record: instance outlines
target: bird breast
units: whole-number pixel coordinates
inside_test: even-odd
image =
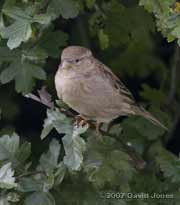
[[[86,114],[90,114],[88,109],[91,109],[87,105],[89,101],[89,98],[91,90],[85,82],[80,78],[67,78],[62,76],[58,74],[56,74],[55,80],[55,84],[57,92],[58,97],[60,98],[73,109],[81,114],[83,113]]]

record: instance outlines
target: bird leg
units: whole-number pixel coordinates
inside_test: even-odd
[[[107,129],[107,131],[105,132],[109,133],[111,129],[114,125],[114,122],[112,121],[108,124]]]
[[[105,135],[108,133],[106,132],[102,129],[101,129],[103,125],[103,123],[101,122],[97,122],[96,125],[96,132],[98,135],[99,136]]]

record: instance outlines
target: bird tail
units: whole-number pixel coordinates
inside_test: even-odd
[[[153,124],[158,126],[164,129],[164,130],[168,130],[168,128],[164,125],[150,113],[147,111],[142,107],[136,107],[135,110],[136,110],[136,114],[141,116],[153,123]]]

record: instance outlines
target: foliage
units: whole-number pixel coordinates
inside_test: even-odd
[[[179,30],[179,11],[180,13],[179,6],[179,2],[177,2],[174,0],[169,0],[164,2],[160,0],[156,1],[142,0],[140,0],[140,5],[143,5],[148,11],[153,12],[157,20],[157,24],[158,30],[160,30],[165,37],[167,37],[168,41],[170,42],[176,39],[177,39],[178,43],[179,44],[180,44],[179,37],[180,39]]]
[[[180,95],[180,87],[178,86],[170,107],[166,110],[167,99],[172,82],[170,78],[170,73],[177,65],[178,49],[172,49],[173,56],[169,55],[166,60],[159,48],[163,40],[157,29],[170,42],[176,40],[180,45],[180,25],[179,21],[180,3],[174,0],[141,0],[137,1],[99,0],[65,0],[2,0],[0,4],[0,154],[0,205],[18,204],[33,205],[56,205],[60,204],[69,205],[75,204],[90,205],[94,204],[111,205],[152,205],[179,204],[180,168],[180,161],[179,157],[168,151],[165,144],[171,134],[171,125],[178,109],[178,103]],[[130,117],[112,127],[109,133],[99,137],[92,125],[74,126],[74,114],[62,101],[55,102],[54,76],[58,66],[62,49],[71,44],[82,45],[91,48],[96,56],[112,68],[117,75],[121,72],[121,78],[127,81],[138,99],[148,110],[170,129],[168,133],[140,117]],[[43,106],[47,106],[46,115],[43,126],[42,124],[45,112]],[[48,87],[49,93],[43,88],[39,89],[42,85]],[[177,48],[176,42],[171,46]],[[153,199],[154,193],[158,195]],[[139,196],[144,193],[144,198]],[[33,115],[33,121],[29,120]],[[38,94],[34,94],[36,89]]]

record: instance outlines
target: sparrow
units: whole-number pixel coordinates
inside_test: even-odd
[[[69,46],[62,51],[61,58],[61,62],[55,76],[55,85],[57,93],[57,96],[71,108],[80,114],[81,118],[87,121],[89,120],[96,122],[96,127],[98,131],[103,123],[110,123],[115,119],[121,116],[125,116],[138,115],[143,117],[147,119],[156,125],[161,127],[166,130],[168,129],[158,120],[151,114],[142,107],[136,103],[132,94],[116,75],[105,65],[101,62],[95,58],[90,50],[84,47],[76,46]]]

